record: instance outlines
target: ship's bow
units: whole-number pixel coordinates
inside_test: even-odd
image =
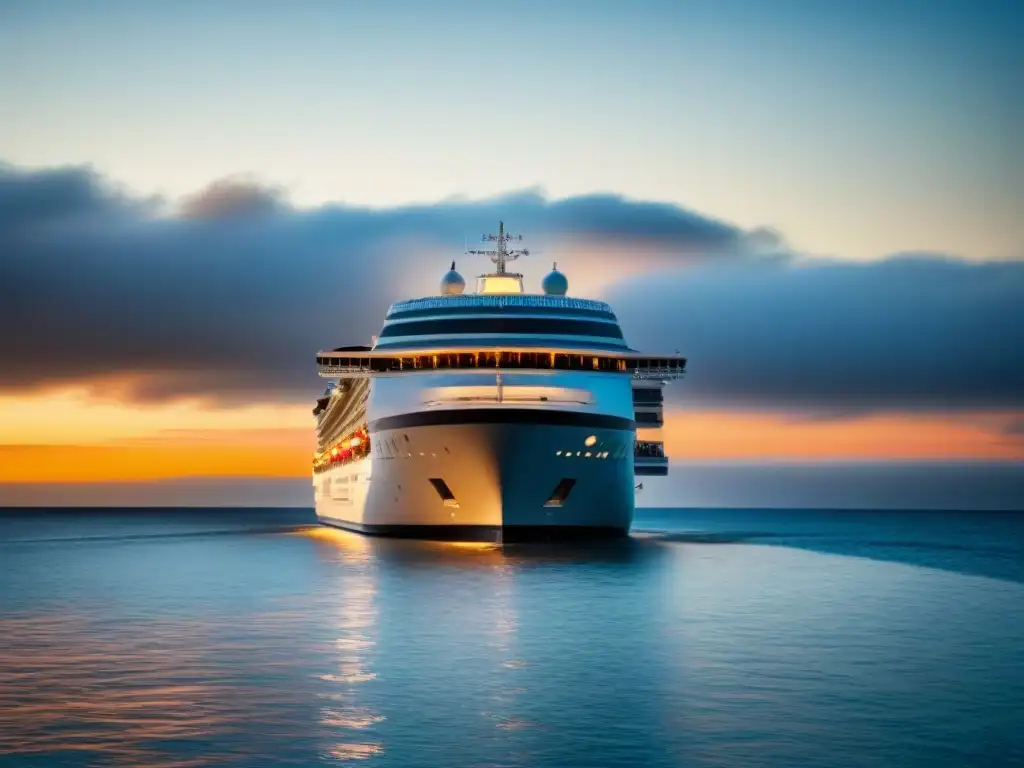
[[[601,418],[581,419],[553,412],[515,413],[505,410],[489,413],[481,410],[454,412],[441,416],[414,418],[392,428],[377,428],[370,440],[382,449],[374,454],[371,489],[362,523],[363,531],[397,535],[505,540],[622,536],[628,533],[634,511],[633,444],[635,433],[629,420]]]

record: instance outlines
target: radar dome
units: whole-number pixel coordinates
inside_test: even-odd
[[[440,284],[440,290],[442,295],[459,295],[463,293],[466,284],[464,279],[459,273],[455,271],[455,262],[453,261],[450,270],[443,277]]]
[[[561,272],[557,270],[557,262],[554,262],[552,271],[543,278],[542,285],[542,289],[545,294],[552,295],[564,295],[567,293],[568,285],[567,277]]]

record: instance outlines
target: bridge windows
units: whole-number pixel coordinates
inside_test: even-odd
[[[459,318],[410,320],[402,322],[388,322],[381,331],[380,338],[385,339],[410,336],[496,334],[538,334],[562,336],[587,336],[623,340],[623,335],[617,323],[596,320],[534,317],[477,317],[473,318]]]

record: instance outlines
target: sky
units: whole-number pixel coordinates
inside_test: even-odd
[[[956,504],[1024,507],[1024,82],[1024,7],[1014,2],[781,0],[774,2],[269,2],[171,3],[4,0],[0,16],[0,504],[166,498],[203,503],[244,503],[258,486],[300,504],[308,494],[316,349],[370,340],[391,301],[432,293],[448,262],[501,217],[537,252],[522,268],[534,285],[555,259],[570,278],[570,293],[611,301],[632,347],[687,354],[690,374],[670,389],[665,442],[686,484],[655,497],[697,504],[748,504],[757,494],[715,492],[725,467],[753,480],[781,466],[771,496],[777,503],[834,504],[829,479],[840,465],[859,468],[847,499],[882,475],[907,467],[907,483],[937,489],[930,495],[861,493],[866,503],[941,504],[950,494],[934,477],[1004,466],[996,498],[980,480]]]

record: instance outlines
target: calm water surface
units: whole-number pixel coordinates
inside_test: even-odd
[[[366,765],[371,766],[994,766],[1024,764],[1024,515],[1003,514],[717,510],[642,510],[632,539],[613,546],[585,547],[454,545],[378,540],[310,526],[309,513],[284,510],[0,512],[0,764],[16,766]]]

